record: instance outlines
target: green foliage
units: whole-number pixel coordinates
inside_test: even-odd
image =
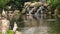
[[[0,6],[4,7],[10,0],[0,0]]]
[[[5,6],[10,5],[12,6],[12,10],[17,9],[22,10],[23,6],[25,1],[29,1],[27,0],[0,0],[0,8],[5,8]],[[29,0],[32,2],[38,1],[36,0]]]
[[[48,4],[52,3],[52,0],[47,0],[47,3],[50,3]]]
[[[47,0],[47,4],[48,2],[53,10],[54,9],[58,7],[59,10],[60,8],[60,0]]]
[[[55,3],[60,3],[60,0],[54,0]]]
[[[31,2],[36,2],[38,0],[31,0]]]

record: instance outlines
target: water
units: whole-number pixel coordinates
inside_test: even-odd
[[[22,25],[25,27],[22,27],[22,28],[19,27],[18,29],[20,28],[21,29],[22,34],[60,34],[60,18],[56,16],[55,18],[54,16],[49,16],[49,15],[43,14],[43,11],[41,7],[37,11],[34,15],[31,14],[36,9],[36,7],[33,7],[32,9],[27,8],[27,11],[28,11],[29,15],[22,15],[22,17],[19,19],[20,21],[19,24],[17,25],[22,26]],[[38,13],[40,11],[40,14]],[[22,19],[21,21],[20,19]],[[37,14],[35,15],[35,14]],[[21,25],[21,24],[23,24]],[[40,10],[41,10],[41,11]]]
[[[56,17],[52,18],[54,17],[50,16],[52,17],[42,16],[30,15],[28,19],[26,16],[23,20],[24,20],[24,28],[20,28],[23,30],[21,30],[23,34],[60,34],[60,24],[59,26],[60,22],[59,24],[60,20],[60,18]],[[45,17],[47,18],[44,18]],[[26,20],[26,18],[27,18],[27,19]]]
[[[34,10],[37,8],[35,7],[30,10],[28,10],[30,15],[26,16],[27,15],[23,15],[22,20],[23,18],[24,26],[25,27],[21,28],[23,30],[21,30],[23,34],[60,34],[60,27],[59,23],[60,25],[59,21],[60,23],[60,18],[58,17],[50,16],[43,14],[42,8],[40,7],[34,15],[31,14],[33,11]],[[38,13],[41,9],[41,13],[40,14]]]

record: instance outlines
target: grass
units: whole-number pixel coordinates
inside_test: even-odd
[[[8,30],[6,34],[14,34],[13,31],[9,30]],[[0,34],[2,34],[1,31]]]

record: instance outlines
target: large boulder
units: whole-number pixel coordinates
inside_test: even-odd
[[[42,5],[44,4],[41,2],[32,2],[34,3],[29,2],[25,2],[24,5],[24,7],[38,7]]]
[[[29,6],[30,6],[31,2],[25,2],[24,5],[24,7]]]

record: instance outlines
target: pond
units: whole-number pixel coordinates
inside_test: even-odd
[[[58,17],[51,16],[47,16],[43,15],[44,16],[34,15],[28,15],[30,16],[23,15],[22,17],[23,21],[21,22],[24,22],[24,26],[21,28],[20,28],[22,33],[25,34],[60,34],[60,18]]]

